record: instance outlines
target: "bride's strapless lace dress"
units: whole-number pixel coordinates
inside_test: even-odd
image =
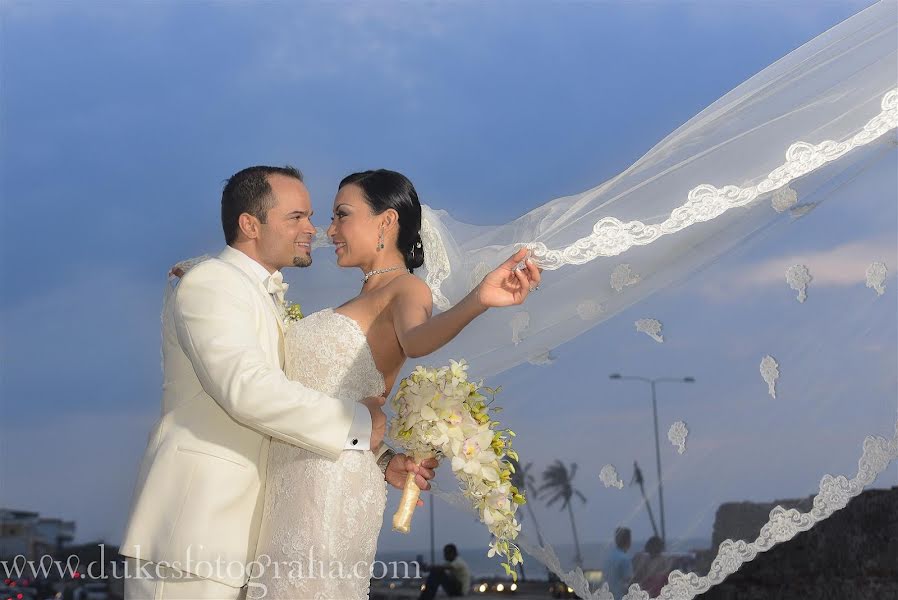
[[[264,590],[254,583],[267,586],[266,599],[283,600],[342,600],[367,599],[370,585],[370,567],[374,559],[386,498],[385,482],[371,451],[344,450],[337,461],[333,461],[292,445],[271,440],[263,516],[257,552],[260,573],[252,579],[248,597],[259,598]],[[285,336],[286,373],[289,378],[333,397],[359,399],[384,393],[384,379],[376,367],[365,336],[355,321],[329,308],[288,324]]]

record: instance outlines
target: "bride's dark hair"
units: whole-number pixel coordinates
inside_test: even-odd
[[[384,169],[377,169],[351,174],[340,181],[339,188],[352,184],[358,186],[362,191],[374,214],[380,214],[392,207],[398,214],[399,230],[397,240],[397,247],[403,255],[405,264],[410,272],[424,264],[424,252],[420,234],[422,214],[421,206],[415,189],[410,180],[400,173]]]

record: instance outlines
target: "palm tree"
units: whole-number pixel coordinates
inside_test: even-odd
[[[562,499],[561,509],[568,508],[576,550],[575,560],[576,566],[582,566],[582,557],[573,513],[571,500],[574,495],[578,496],[582,502],[586,504],[586,497],[578,490],[574,489],[572,482],[577,470],[577,463],[572,463],[569,471],[559,459],[555,463],[546,468],[542,475],[543,481],[540,491],[548,490],[552,496],[547,503],[548,507]]]
[[[511,484],[518,489],[519,493],[526,494],[527,501],[525,505],[529,514],[533,521],[538,542],[540,547],[544,547],[544,544],[536,517],[532,507],[531,500],[539,499],[535,477],[529,473],[534,463],[530,462],[524,467],[521,467],[520,462],[508,456],[507,460],[512,466],[514,471],[511,477]],[[521,580],[526,582],[526,576],[524,570],[524,564],[520,563]]]
[[[643,475],[638,465],[638,462],[634,461],[634,474],[630,486],[635,483],[639,485],[653,530],[655,536],[659,536],[651,505],[645,492]]]

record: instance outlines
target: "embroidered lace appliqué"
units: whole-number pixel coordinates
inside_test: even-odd
[[[663,236],[672,234],[692,225],[714,219],[730,209],[748,205],[764,194],[778,190],[798,178],[808,174],[841,157],[855,148],[869,144],[898,126],[898,88],[885,93],[881,103],[881,112],[865,124],[861,130],[843,143],[829,140],[816,144],[798,142],[791,145],[785,153],[785,162],[771,172],[757,185],[746,187],[730,185],[719,188],[709,184],[698,185],[688,193],[686,203],[674,209],[668,218],[660,224],[648,225],[639,221],[623,222],[613,217],[605,217],[595,223],[592,233],[563,248],[551,250],[542,242],[528,244],[538,265],[544,269],[553,270],[566,265],[580,265],[600,257],[616,256],[634,246],[650,244]]]
[[[608,464],[603,466],[599,474],[600,481],[607,487],[615,487],[619,489],[623,488],[624,484],[619,475],[616,469],[613,465]]]
[[[611,285],[617,292],[621,292],[626,287],[634,285],[640,281],[640,276],[632,272],[630,264],[625,263],[616,266],[611,275]]]
[[[669,441],[676,447],[679,454],[683,454],[686,450],[686,441],[689,432],[685,422],[681,421],[677,421],[669,427],[668,436]]]
[[[874,262],[866,269],[866,287],[874,289],[879,297],[885,293],[885,286],[884,286],[888,273],[888,269],[885,263],[881,262]]]
[[[760,372],[764,380],[768,386],[768,393],[774,398],[776,398],[776,382],[780,375],[777,362],[774,358],[767,354],[762,360],[760,364]]]
[[[527,361],[531,364],[539,366],[547,366],[552,364],[557,361],[557,356],[549,350],[545,351],[532,357]]]
[[[772,196],[771,201],[772,206],[776,212],[781,213],[794,207],[797,203],[797,192],[789,186],[786,186],[775,191]]]
[[[786,281],[792,289],[798,291],[797,300],[802,304],[807,298],[807,286],[813,279],[808,269],[805,265],[798,264],[790,267],[786,273]]]
[[[604,305],[591,300],[587,300],[578,304],[577,309],[577,313],[580,319],[586,321],[594,319],[604,312]]]
[[[515,345],[521,344],[522,339],[522,333],[526,331],[529,327],[530,321],[530,314],[526,311],[521,311],[514,314],[510,321],[510,325],[512,330],[512,340]]]
[[[655,319],[640,319],[635,322],[636,330],[638,332],[646,333],[656,341],[663,344],[663,337],[661,333],[662,329],[662,323]]]

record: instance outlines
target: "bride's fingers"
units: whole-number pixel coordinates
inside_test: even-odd
[[[421,461],[420,466],[429,469],[436,469],[439,465],[439,461],[434,458],[429,458]]]
[[[541,270],[536,266],[534,262],[528,259],[525,263],[532,285],[536,286],[540,284],[541,278]]]
[[[433,470],[425,468],[422,465],[417,472],[417,474],[428,480],[434,478],[435,473]]]
[[[522,291],[526,291],[529,290],[530,285],[526,276],[523,271],[519,270],[514,272]]]

